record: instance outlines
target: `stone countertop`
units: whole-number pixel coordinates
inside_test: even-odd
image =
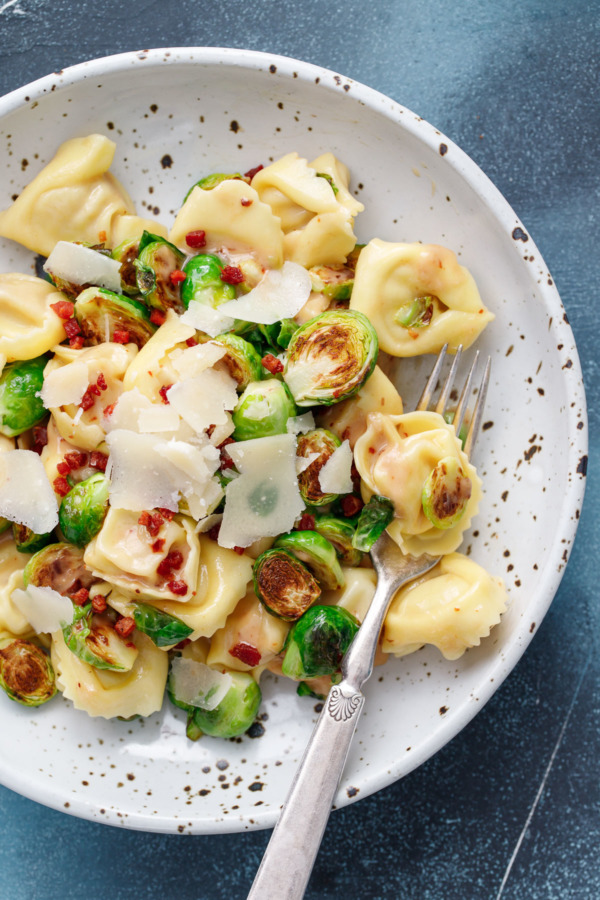
[[[595,0],[465,0],[459,5],[430,0],[396,0],[288,3],[272,0],[248,5],[237,0],[198,4],[191,0],[93,4],[86,0],[0,0],[0,95],[50,72],[87,59],[143,47],[202,45],[244,47],[297,57],[338,71],[383,92],[424,117],[461,146],[502,191],[532,235],[554,277],[578,343],[588,397],[591,453],[598,445],[598,375],[595,300],[600,239],[600,119],[597,102],[600,61],[600,4]],[[479,715],[441,752],[403,780],[333,815],[306,895],[309,900],[342,898],[424,900],[570,900],[600,897],[600,839],[599,612],[596,600],[598,527],[593,512],[600,488],[592,465],[577,540],[557,597],[523,659]],[[79,898],[214,900],[245,897],[270,835],[266,832],[197,837],[138,833],[71,818],[1,788],[0,896],[17,900],[73,900]]]

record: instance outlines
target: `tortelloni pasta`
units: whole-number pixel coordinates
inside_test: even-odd
[[[353,232],[354,216],[365,208],[348,192],[349,176],[348,168],[330,153],[323,154],[310,164],[296,153],[289,153],[269,166],[262,169],[252,178],[252,184],[262,201],[269,204],[280,221],[285,234],[283,245],[285,258],[307,267],[323,264],[339,264],[344,262],[355,246],[356,238]]]
[[[0,235],[12,239],[37,253],[48,257],[58,240],[77,241],[95,244],[107,241],[112,245],[112,228],[120,216],[135,214],[135,209],[125,190],[109,171],[117,146],[105,136],[95,134],[82,138],[75,138],[62,144],[55,156],[37,176],[23,190],[11,207],[0,213]]]
[[[390,416],[379,413],[369,414],[367,431],[357,440],[355,448],[355,462],[363,482],[363,490],[367,499],[373,492],[387,497],[393,502],[395,517],[386,530],[405,553],[416,556],[426,552],[435,555],[450,553],[457,549],[476,511],[481,494],[481,482],[475,470],[462,450],[453,428],[439,414],[431,412],[414,412],[398,416]],[[454,460],[462,473],[457,489],[452,484],[445,502],[446,506],[463,501],[462,515],[449,527],[434,525],[424,509],[423,492],[428,478],[439,465],[447,465],[449,460]],[[462,496],[454,498],[454,492],[460,489]]]
[[[399,590],[391,603],[384,626],[383,651],[403,657],[426,644],[435,645],[447,660],[457,660],[470,647],[478,646],[482,638],[488,636],[492,627],[498,624],[506,606],[506,593],[501,579],[492,577],[479,565],[471,559],[456,552],[445,556],[430,572]]]
[[[194,523],[185,516],[175,518],[163,517],[159,528],[150,531],[146,525],[140,523],[140,513],[126,510],[110,508],[100,531],[85,548],[84,561],[96,576],[124,590],[141,597],[177,601],[182,604],[194,597],[198,579],[200,548],[198,537],[194,531]]]
[[[0,353],[7,362],[32,359],[45,353],[63,340],[65,335],[63,323],[51,307],[52,304],[65,299],[64,295],[45,280],[29,275],[17,273],[0,274]]]
[[[103,343],[80,351],[59,347],[53,359],[47,365],[44,373],[45,383],[51,383],[50,375],[58,394],[49,393],[47,403],[58,431],[65,440],[85,450],[94,450],[102,444],[106,434],[111,407],[115,404],[123,389],[123,377],[138,348],[133,344],[123,345],[112,343]],[[64,402],[54,405],[52,397],[66,398]],[[81,404],[84,396],[89,397],[89,403]]]
[[[116,717],[129,718],[136,715],[149,716],[162,708],[169,663],[168,655],[154,645],[152,640],[137,631],[132,638],[139,652],[130,671],[121,672],[96,668],[79,659],[66,645],[61,630],[52,634],[51,659],[56,673],[57,685],[65,697],[72,701],[74,707],[93,717],[112,718]]]
[[[24,614],[13,603],[11,597],[13,590],[23,587],[23,572],[30,555],[18,552],[12,537],[12,532],[4,531],[0,536],[0,630],[5,629],[14,635],[25,636],[31,636],[34,632]]]
[[[390,243],[374,238],[360,253],[351,300],[351,307],[366,314],[376,327],[382,349],[391,355],[405,357],[438,352],[446,342],[453,353],[459,345],[469,347],[494,317],[484,306],[472,275],[460,264],[452,251],[439,245],[414,243]]]
[[[212,636],[207,661],[209,665],[222,666],[243,671],[248,671],[268,664],[282,651],[290,624],[270,614],[257,598],[254,590],[250,589],[227,619],[225,625]]]

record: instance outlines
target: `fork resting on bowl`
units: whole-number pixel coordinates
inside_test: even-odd
[[[331,687],[296,774],[249,894],[247,900],[299,900],[303,897],[321,842],[365,697],[360,690],[372,673],[379,636],[392,598],[401,586],[432,569],[441,558],[423,554],[417,557],[406,556],[384,531],[370,552],[377,577],[377,588],[365,617],[342,663],[342,681]],[[447,408],[461,355],[461,347],[457,351],[436,403],[432,407],[432,399],[441,374],[448,345],[442,348],[416,408],[420,411],[431,409],[443,415]],[[489,357],[477,393],[477,398],[469,420],[463,450],[470,457],[481,424],[491,365]],[[477,352],[465,380],[453,418],[453,427],[458,435],[466,418],[479,352]]]

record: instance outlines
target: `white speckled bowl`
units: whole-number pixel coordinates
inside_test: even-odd
[[[332,72],[297,61],[247,51],[191,48],[130,53],[86,63],[40,80],[0,100],[0,150],[3,166],[0,207],[5,207],[67,138],[102,131],[118,142],[114,169],[143,213],[152,210],[168,225],[189,185],[208,171],[245,170],[295,149],[309,158],[329,149],[346,161],[366,211],[357,219],[358,239],[419,240],[449,245],[473,273],[486,303],[497,316],[479,343],[493,358],[493,375],[478,461],[486,492],[474,530],[466,542],[476,560],[506,580],[512,605],[489,640],[451,664],[430,648],[379,669],[366,688],[367,702],[336,800],[340,806],[370,794],[412,770],[443,746],[476,714],[521,657],[554,596],[569,555],[583,494],[586,446],[585,398],[574,340],[547,266],[513,211],[475,164],[432,126],[388,98]],[[0,780],[7,786],[42,803],[90,819],[149,831],[211,833],[272,826],[315,719],[314,702],[296,696],[293,686],[269,677],[263,679],[262,735],[230,741],[203,739],[193,745],[185,739],[183,718],[169,706],[146,721],[122,722],[88,718],[61,699],[33,712],[0,697]],[[0,242],[0,271],[30,271],[32,255],[9,242]],[[429,363],[408,363],[419,384]]]

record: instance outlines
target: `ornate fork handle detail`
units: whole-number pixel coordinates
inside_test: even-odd
[[[359,710],[361,706],[361,693],[353,692],[347,695],[338,685],[331,688],[327,701],[327,709],[330,716],[336,721],[346,721],[352,718]]]

